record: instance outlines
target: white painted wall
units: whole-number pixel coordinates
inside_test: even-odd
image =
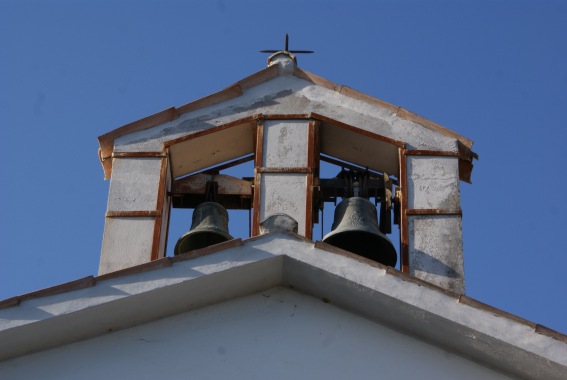
[[[270,168],[307,167],[307,159],[308,123],[305,121],[281,120],[269,121],[264,122],[263,166]]]
[[[462,226],[461,217],[457,215],[434,215],[430,216],[412,216],[408,217],[409,231],[409,266],[410,274],[414,276],[459,294],[465,294],[463,249],[462,240]]]
[[[304,236],[306,227],[305,225],[306,215],[306,200],[307,174],[288,174],[262,173],[260,188],[261,193],[260,197],[260,211],[259,215],[260,221],[263,221],[273,214],[284,213],[295,219],[298,223],[298,233]]]
[[[181,314],[144,325],[0,363],[0,378],[4,380],[27,379],[177,379],[340,379],[472,379],[511,379],[466,359],[347,312],[321,300],[283,288],[274,288],[261,293]]]
[[[457,144],[455,139],[430,130],[410,121],[399,117],[388,109],[343,95],[337,92],[311,83],[293,76],[280,76],[248,89],[240,96],[211,106],[181,115],[176,119],[158,126],[119,137],[115,141],[115,152],[151,151],[162,152],[163,142],[208,129],[212,125],[220,125],[257,114],[307,114],[315,112],[370,132],[408,143],[407,149],[419,149],[440,150],[458,152]]]
[[[408,220],[409,236],[409,274],[457,293],[465,293],[463,249],[462,238],[462,219],[460,215],[431,215],[409,216]],[[437,209],[447,213],[460,212],[460,187],[458,157],[409,156],[407,160],[408,194],[408,208],[417,210],[430,209]]]
[[[413,209],[442,209],[448,211],[456,211],[460,210],[460,185],[458,165],[458,157],[409,156],[407,160],[408,190],[408,208]]]
[[[152,211],[156,210],[162,158],[158,157],[147,158],[121,158],[113,159],[113,169],[110,184],[107,211]]]
[[[269,216],[280,213],[284,213],[290,216],[298,222],[298,234],[305,236],[306,226],[306,214],[307,174],[297,173],[261,173],[260,189],[260,206],[259,213],[260,221],[264,221]],[[304,120],[300,121],[294,120],[267,120],[264,124],[262,159],[262,166],[268,169],[303,168],[307,168],[308,160],[307,156],[308,146],[308,122]]]
[[[110,218],[106,217],[101,253],[101,259],[99,265],[99,275],[145,263],[151,261],[151,252],[153,241],[153,234],[155,222],[155,218],[151,217],[118,217]]]
[[[113,158],[113,172],[110,185],[107,211],[112,212],[152,211],[158,210],[158,199],[162,158],[158,157],[150,158]],[[106,217],[99,268],[99,275],[151,261],[155,217]]]

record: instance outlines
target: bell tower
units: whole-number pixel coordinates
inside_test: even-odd
[[[268,67],[217,93],[176,108],[171,108],[100,136],[100,157],[106,175],[111,181],[99,273],[107,273],[165,257],[170,209],[179,207],[194,209],[191,230],[181,237],[172,253],[181,254],[233,239],[226,222],[226,209],[250,210],[251,237],[276,230],[279,222],[291,226],[296,233],[314,241],[313,226],[323,222],[322,210],[336,204],[332,229],[325,232],[323,242],[389,266],[399,265],[401,271],[457,292],[464,293],[461,213],[459,192],[460,180],[469,182],[474,158],[470,140],[408,111],[329,81],[298,68],[295,55],[287,49],[287,38],[286,49],[274,52],[268,59]],[[239,178],[224,174],[223,170],[250,161],[254,164],[250,175]],[[322,163],[333,165],[337,170],[332,174],[322,172]]]

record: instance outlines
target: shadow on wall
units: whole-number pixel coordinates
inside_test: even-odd
[[[445,263],[427,253],[420,250],[413,250],[410,256],[410,268],[420,268],[420,271],[439,276],[443,277],[454,278],[460,278],[461,275],[451,267]]]

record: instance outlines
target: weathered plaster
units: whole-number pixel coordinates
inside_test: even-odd
[[[279,76],[271,80],[246,90],[242,95],[224,102],[184,114],[177,119],[152,128],[120,137],[115,140],[115,152],[140,151],[162,151],[163,142],[260,113],[267,114],[307,114],[314,112],[353,126],[397,140],[407,142],[410,149],[421,149],[440,150],[457,152],[456,140],[399,117],[388,109],[343,95],[329,89],[311,83],[293,76]]]
[[[305,236],[306,206],[306,198],[307,174],[289,174],[291,173],[282,174],[262,173],[261,184],[260,214],[259,214],[261,222],[273,214],[284,213],[290,216],[298,222],[298,234]]]
[[[441,209],[445,211],[460,211],[460,201],[458,159],[457,157],[448,157],[410,156],[407,160],[408,190],[408,207],[411,209]]]
[[[409,216],[409,223],[409,274],[449,290],[459,293],[465,293],[462,239],[462,226],[461,217],[457,215],[439,215],[435,216]]]
[[[99,275],[145,263],[151,261],[153,238],[153,234],[155,222],[155,218],[151,217],[116,217],[112,218],[106,218],[101,253],[101,257],[99,267]]]
[[[279,75],[292,75],[297,67],[297,63],[294,56],[288,52],[277,52],[268,58],[268,66],[277,65],[278,67],[278,71]]]
[[[111,178],[107,211],[152,211],[156,210],[162,158],[115,158],[113,164],[113,174]]]
[[[265,121],[264,126],[263,165],[264,167],[272,168],[307,167],[307,155],[308,125],[307,121],[279,120]]]
[[[157,212],[161,208],[162,212],[161,216],[162,230],[166,232],[169,209],[168,199],[165,194],[169,185],[165,182],[161,188],[164,193],[160,194],[160,186],[163,159],[160,157],[152,158],[114,158],[113,173],[111,180],[108,201],[108,212]],[[155,223],[154,217],[135,217],[123,215],[125,217],[107,217],[105,223],[99,268],[99,275],[113,271],[148,262],[152,259],[152,252]],[[164,255],[163,249],[165,245],[165,232],[160,236],[162,240],[159,244],[160,250],[159,255]],[[163,199],[165,203],[164,207],[158,204],[159,199]]]

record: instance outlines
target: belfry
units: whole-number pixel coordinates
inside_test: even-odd
[[[464,379],[564,379],[567,372],[567,336],[465,296],[460,182],[470,182],[473,160],[472,141],[416,114],[300,69],[286,38],[285,50],[271,52],[267,67],[209,96],[149,116],[99,136],[99,159],[110,182],[99,274],[0,302],[0,379],[58,378],[190,378],[273,379],[305,378]],[[167,247],[173,209],[193,209],[184,234],[172,236],[175,246]],[[246,235],[229,230],[229,216],[237,210],[248,211],[249,219],[239,224]],[[323,227],[323,210],[334,209],[332,226]]]

